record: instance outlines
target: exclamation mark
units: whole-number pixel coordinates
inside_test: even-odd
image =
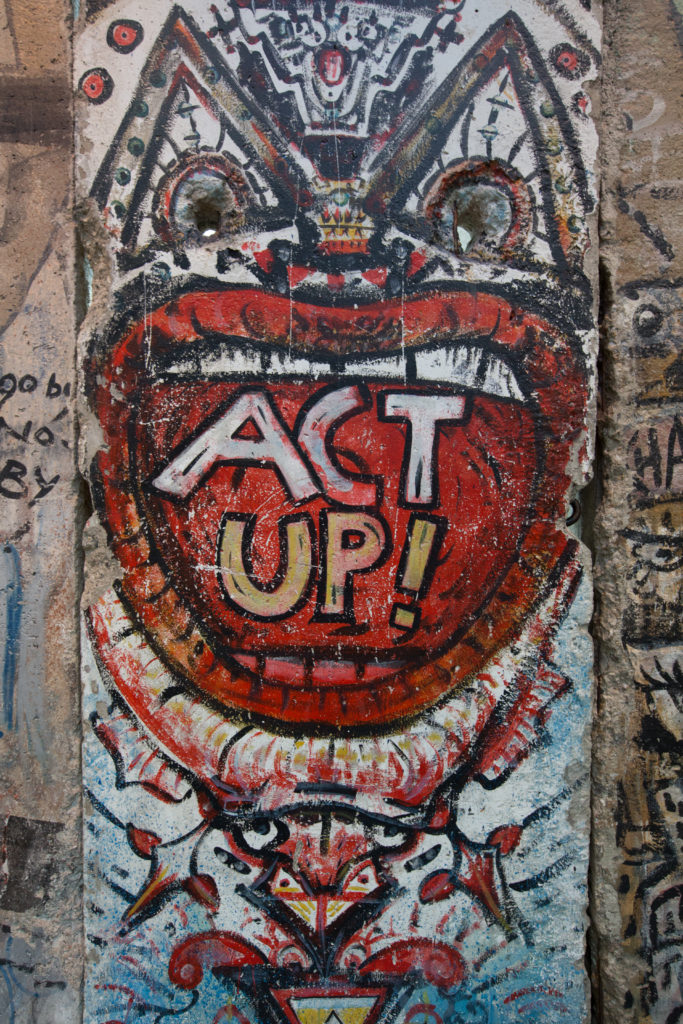
[[[392,609],[390,624],[395,628],[404,631],[413,631],[419,625],[421,610],[415,603],[426,595],[432,580],[438,552],[447,529],[447,521],[442,517],[428,517],[414,514],[411,518],[397,573],[396,589],[411,598],[411,604],[395,603]]]

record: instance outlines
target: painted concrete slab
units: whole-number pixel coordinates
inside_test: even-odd
[[[576,526],[592,456],[595,379],[594,275],[595,139],[585,85],[597,72],[598,25],[588,3],[359,3],[346,4],[96,4],[84,13],[76,49],[78,179],[90,304],[81,335],[81,454],[97,513],[87,528],[83,656],[87,975],[85,1021],[259,1021],[331,1024],[588,1019],[584,966],[591,700],[590,569]]]

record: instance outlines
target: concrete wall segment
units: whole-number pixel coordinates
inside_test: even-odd
[[[76,48],[78,193],[88,208],[93,298],[81,336],[84,467],[116,566],[96,553],[103,532],[90,530],[84,658],[87,928],[90,940],[85,1019],[177,1016],[187,1020],[386,1021],[587,1017],[583,967],[590,693],[590,567],[563,521],[591,463],[595,344],[592,281],[584,258],[595,226],[594,132],[583,82],[596,72],[598,25],[587,4],[466,3],[264,6],[99,5],[83,12]]]
[[[677,935],[677,887],[681,884],[680,825],[680,718],[675,680],[680,662],[680,483],[678,475],[681,231],[679,216],[681,113],[680,10],[676,3],[635,4],[607,3],[605,9],[604,115],[602,121],[603,175],[601,259],[603,269],[604,375],[600,431],[603,446],[602,497],[596,535],[598,608],[596,627],[601,650],[594,779],[595,925],[598,936],[601,1019],[673,1022],[680,1014],[680,945]]]
[[[0,8],[0,311],[0,761],[0,849],[0,1019],[17,1024],[32,1021],[75,1023],[81,1018],[82,945],[80,732],[77,705],[79,653],[77,635],[79,485],[75,462],[74,244],[70,212],[72,141],[69,75],[70,35],[69,9],[59,3],[29,4],[8,0]]]

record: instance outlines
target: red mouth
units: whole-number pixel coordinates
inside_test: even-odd
[[[570,542],[554,525],[563,516],[570,450],[583,425],[586,389],[581,354],[555,328],[493,296],[457,291],[358,309],[326,308],[245,290],[190,293],[159,309],[117,343],[102,366],[96,406],[108,447],[97,456],[100,506],[125,573],[122,592],[154,646],[174,671],[222,704],[303,728],[373,727],[416,712],[445,695],[513,636],[545,591]]]

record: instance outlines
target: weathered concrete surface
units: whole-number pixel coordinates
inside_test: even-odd
[[[681,755],[683,736],[681,709],[683,542],[680,411],[682,394],[683,223],[681,219],[683,136],[681,3],[658,0],[646,4],[608,0],[605,6],[605,34],[602,133],[603,194],[601,252],[604,319],[602,412],[599,426],[603,458],[596,546],[598,599],[596,625],[600,654],[599,696],[594,748],[593,907],[599,1020],[672,1022],[680,1019],[683,925],[680,900],[683,869],[681,858]]]
[[[77,622],[79,489],[75,481],[73,232],[69,209],[71,152],[68,6],[55,2],[30,3],[7,0],[0,5],[0,791],[0,847],[0,1021],[71,1024],[79,1019],[82,964],[80,876],[80,745],[76,693],[78,670]]]

